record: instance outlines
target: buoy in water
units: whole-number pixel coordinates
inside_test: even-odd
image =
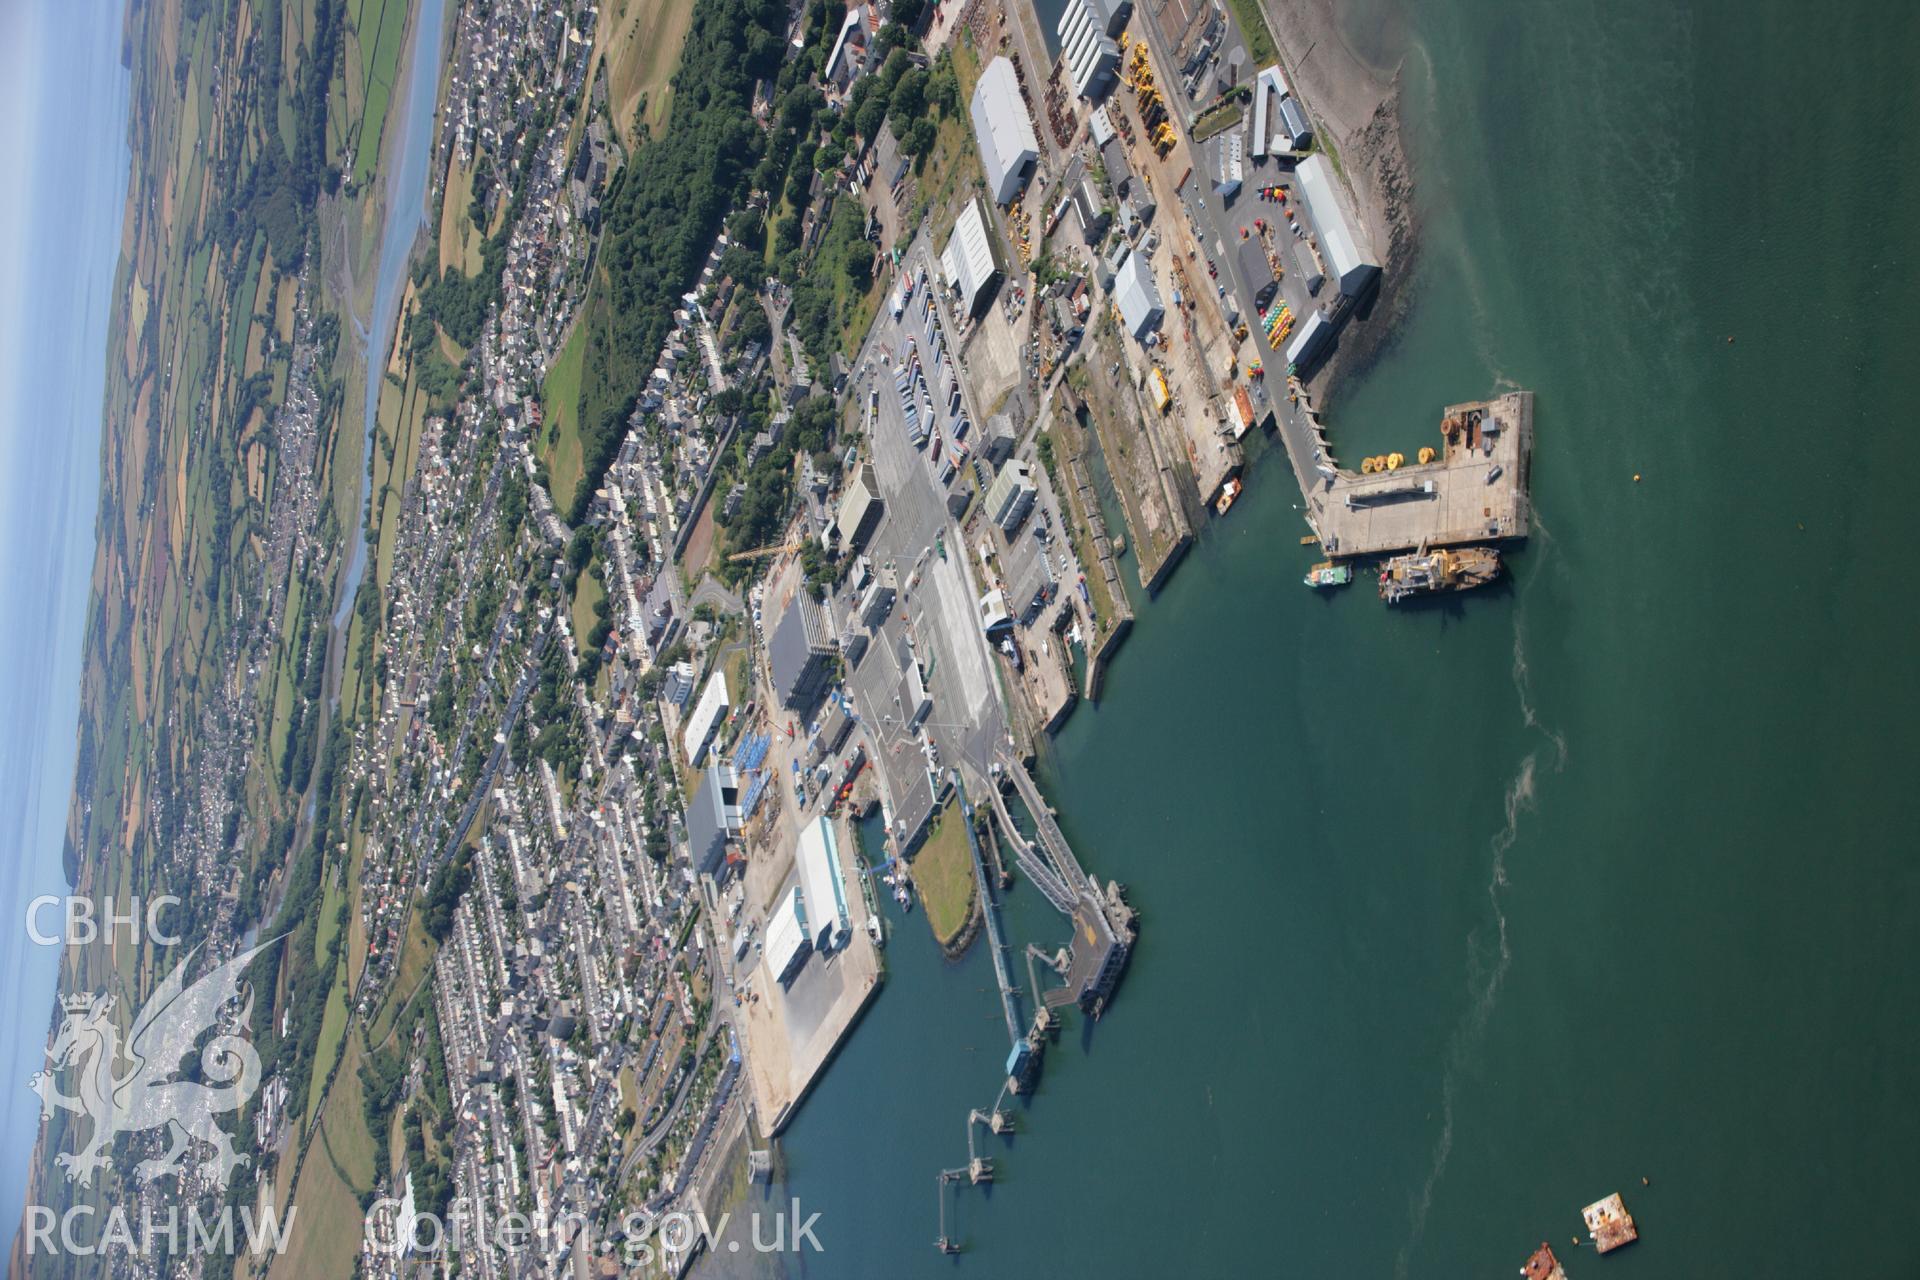
[[[1636,472],[1633,476],[1633,482],[1637,484],[1641,482],[1641,474]]]

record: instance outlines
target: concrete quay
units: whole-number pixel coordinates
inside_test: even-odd
[[[1373,556],[1433,547],[1523,538],[1531,531],[1531,508],[1528,483],[1533,441],[1533,392],[1517,390],[1494,399],[1448,406],[1443,415],[1441,443],[1430,463],[1407,462],[1390,471],[1358,472],[1334,465],[1318,423],[1314,424],[1321,461],[1301,476],[1307,519],[1329,557]]]
[[[782,986],[763,956],[755,956],[746,986],[747,998],[733,1013],[733,1021],[745,1040],[745,1073],[757,1116],[764,1117],[768,1136],[776,1136],[785,1128],[884,983],[880,956],[867,928],[867,898],[860,890],[861,871],[852,853],[856,843],[851,830],[843,823],[838,830],[839,871],[846,887],[850,929],[846,945],[830,953],[810,955],[788,985]],[[796,882],[798,872],[789,872],[781,883],[783,892]]]

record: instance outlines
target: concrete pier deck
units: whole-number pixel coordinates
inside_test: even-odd
[[[1394,470],[1366,474],[1321,462],[1303,484],[1309,521],[1328,556],[1351,557],[1415,550],[1423,544],[1436,547],[1526,537],[1531,527],[1531,508],[1528,485],[1533,433],[1533,392],[1515,391],[1491,400],[1449,406],[1444,413],[1437,457],[1425,465],[1410,460]]]
[[[882,985],[880,957],[867,929],[868,902],[859,888],[859,870],[852,857],[854,837],[844,824],[837,833],[841,875],[846,888],[850,926],[848,944],[831,954],[810,955],[790,984],[783,987],[762,957],[755,962],[748,987],[756,997],[734,1010],[733,1021],[745,1040],[745,1073],[758,1116],[765,1117],[768,1135],[777,1135],[784,1129]],[[783,891],[797,880],[797,870],[782,883]]]

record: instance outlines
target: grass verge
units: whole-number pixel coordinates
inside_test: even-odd
[[[1265,20],[1258,0],[1228,0],[1236,23],[1240,29],[1247,49],[1256,70],[1274,64],[1277,57],[1277,47]]]
[[[943,946],[951,944],[964,928],[972,910],[976,887],[965,823],[957,802],[951,799],[936,817],[928,836],[911,861],[912,874],[935,938]]]

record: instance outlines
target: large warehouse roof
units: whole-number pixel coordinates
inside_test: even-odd
[[[856,550],[872,532],[883,512],[876,472],[870,462],[853,471],[844,490],[834,526],[843,554]]]
[[[823,609],[806,591],[801,590],[775,627],[768,646],[769,671],[775,691],[784,707],[795,708],[810,707],[824,689],[829,675],[832,646]]]
[[[1286,351],[1286,358],[1289,365],[1298,365],[1304,368],[1318,358],[1326,342],[1332,335],[1332,326],[1321,311],[1315,309],[1293,338]]]
[[[991,287],[1005,271],[1004,256],[995,237],[984,198],[976,198],[968,201],[957,219],[948,245],[942,256],[942,273],[949,284],[959,292],[966,315],[975,315]]]
[[[1330,268],[1343,294],[1354,297],[1380,272],[1372,254],[1350,223],[1338,195],[1334,176],[1324,155],[1317,152],[1298,162],[1295,174]]]
[[[1277,280],[1267,257],[1263,243],[1257,238],[1249,237],[1240,241],[1236,250],[1236,257],[1242,279],[1252,295],[1255,306],[1263,308],[1270,302],[1277,287]]]
[[[1083,97],[1101,97],[1113,83],[1120,59],[1120,49],[1105,28],[1107,15],[1103,8],[1089,0],[1068,0],[1056,31],[1060,38],[1060,57],[1067,69],[1076,94]]]
[[[698,766],[702,761],[721,719],[729,709],[728,696],[724,674],[716,670],[707,683],[685,723],[684,746],[687,759],[691,765]]]
[[[1131,252],[1115,274],[1113,295],[1128,331],[1138,340],[1158,326],[1164,316],[1164,308],[1145,253]]]
[[[1005,204],[1018,192],[1026,167],[1038,156],[1038,141],[1023,98],[1012,62],[1006,56],[997,56],[982,71],[971,100],[971,116],[989,190],[997,203]]]
[[[727,840],[737,833],[740,821],[738,779],[732,767],[723,763],[716,763],[705,770],[686,811],[685,823],[691,860],[696,872],[713,873],[718,871]]]
[[[844,883],[838,860],[837,842],[831,820],[823,815],[801,829],[796,857],[801,884],[808,907],[808,926],[815,946],[825,952],[844,944],[851,932]]]
[[[778,981],[786,982],[804,960],[810,948],[805,908],[801,889],[796,887],[783,897],[768,918],[764,938],[764,948],[767,965]]]

